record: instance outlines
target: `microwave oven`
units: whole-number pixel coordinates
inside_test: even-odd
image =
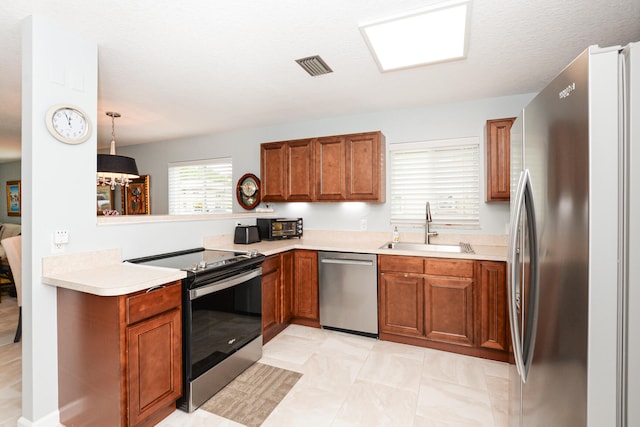
[[[301,239],[303,232],[303,218],[257,218],[257,225],[259,229],[260,237],[263,240],[273,240],[293,238],[296,237]]]

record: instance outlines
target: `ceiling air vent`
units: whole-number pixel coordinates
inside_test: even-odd
[[[309,75],[313,76],[317,76],[333,72],[333,70],[324,62],[320,56],[316,55],[314,56],[298,59],[296,61]]]

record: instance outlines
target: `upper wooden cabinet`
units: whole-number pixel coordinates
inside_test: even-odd
[[[379,132],[345,136],[346,138],[346,161],[347,169],[346,173],[347,191],[346,198],[349,200],[385,202],[385,187],[384,136]]]
[[[288,146],[283,142],[268,143],[261,144],[261,198],[263,201],[280,202],[286,201],[285,182],[286,184],[286,167],[287,163],[285,150]]]
[[[286,170],[285,200],[289,201],[300,201],[309,202],[314,200],[314,172],[313,151],[313,140],[301,140],[299,141],[293,141],[285,144],[285,156],[287,165]]]
[[[486,124],[486,147],[487,151],[486,168],[487,172],[486,191],[486,201],[509,201],[510,197],[510,131],[515,118],[505,118],[503,119],[488,120]]]
[[[315,153],[316,175],[315,179],[316,191],[316,200],[321,201],[342,201],[346,199],[346,159],[345,138],[340,136],[319,138],[315,145]]]
[[[261,144],[261,164],[262,200],[268,202],[297,201],[331,202],[340,201],[358,201],[385,202],[385,139],[381,132],[370,132],[360,134],[342,135],[300,140],[267,143]]]

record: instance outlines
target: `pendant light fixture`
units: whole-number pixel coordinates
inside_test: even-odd
[[[116,155],[115,144],[115,119],[122,116],[116,112],[106,112],[107,115],[111,117],[112,125],[112,136],[110,148],[110,154],[97,154],[97,181],[98,185],[109,185],[113,190],[118,185],[126,187],[132,179],[138,178],[139,175],[135,159],[129,157]]]

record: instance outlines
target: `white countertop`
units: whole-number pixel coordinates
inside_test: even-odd
[[[111,296],[124,295],[186,278],[186,272],[176,269],[138,265],[121,262],[120,250],[114,250],[46,257],[43,260],[43,268],[42,283],[49,285],[102,296]]]
[[[45,257],[42,261],[42,283],[53,286],[104,296],[124,295],[186,278],[186,272],[175,269],[138,265],[122,262],[121,253],[119,249]],[[203,246],[208,249],[215,249],[241,251],[251,251],[255,250],[268,256],[293,249],[367,253],[378,254],[467,259],[495,261],[506,261],[506,236],[443,236],[438,243],[449,244],[463,241],[471,243],[476,254],[388,249],[379,249],[383,244],[389,241],[387,233],[336,231],[322,231],[306,230],[303,239],[294,239],[274,241],[264,241],[247,245],[233,244],[233,235],[223,235],[203,238]],[[403,235],[402,241],[418,241],[416,235]]]
[[[496,261],[506,261],[507,251],[506,245],[502,244],[506,239],[492,239],[476,238],[476,242],[470,242],[475,254],[414,250],[383,249],[379,247],[390,241],[387,233],[345,232],[306,231],[302,239],[297,238],[273,241],[263,241],[247,245],[241,244],[233,244],[232,235],[218,236],[204,239],[204,245],[206,249],[213,249],[243,251],[251,251],[255,250],[268,256],[293,249],[304,249],[311,250],[368,253],[377,254],[448,258]],[[464,235],[461,240],[457,237],[452,237],[447,240],[443,239],[438,243],[449,244],[456,244],[460,241],[468,241],[474,239]]]

